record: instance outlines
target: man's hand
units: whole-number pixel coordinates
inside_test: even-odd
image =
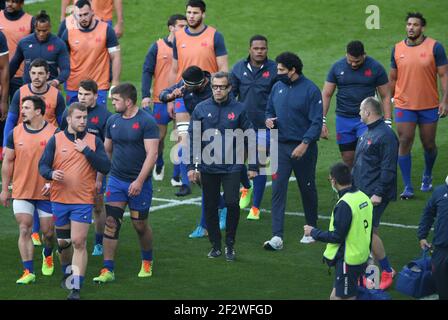
[[[323,139],[329,140],[328,139],[329,134],[328,130],[327,125],[324,123],[322,127],[321,133],[320,137]]]
[[[200,172],[195,170],[189,170],[187,174],[188,174],[188,178],[191,183],[196,183],[194,184],[200,183]]]
[[[48,196],[50,193],[51,184],[49,183],[45,183],[42,189],[41,190],[41,194],[44,196]]]
[[[265,124],[267,128],[272,129],[273,129],[275,125],[275,120],[278,118],[276,117],[274,118],[269,118],[265,120]]]
[[[4,121],[6,119],[8,112],[8,103],[5,101],[0,101],[0,121]]]
[[[440,102],[438,113],[440,118],[443,118],[447,116],[448,114],[448,103],[446,103],[442,102],[441,104]]]
[[[291,155],[292,158],[296,159],[300,159],[306,153],[308,146],[308,144],[301,143],[294,149]]]
[[[313,227],[308,225],[304,225],[304,235],[307,236],[311,236],[311,231],[315,228]]]
[[[150,107],[153,103],[152,99],[150,97],[146,97],[142,99],[141,104],[142,108]]]
[[[138,196],[141,192],[143,186],[143,182],[138,181],[140,180],[134,180],[130,185],[128,189],[128,194],[130,197],[134,197]]]
[[[86,142],[84,142],[84,141],[80,139],[76,139],[74,142],[74,146],[77,151],[82,153],[83,151],[87,146]]]
[[[172,100],[183,97],[184,93],[184,88],[182,85],[182,87],[174,89],[172,93],[168,95],[168,100]]]
[[[63,181],[64,179],[64,172],[61,170],[56,170],[52,172],[52,180],[59,181]]]
[[[382,197],[375,195],[374,195],[370,198],[373,205],[373,206],[377,206],[377,205],[381,204],[382,200]]]
[[[111,85],[109,90],[108,93],[108,98],[111,99],[112,97],[112,93],[113,89],[117,86],[115,85]]]
[[[251,180],[255,178],[258,174],[256,171],[253,171],[249,170],[248,173],[248,178]]]
[[[9,200],[11,196],[10,192],[9,191],[5,191],[3,190],[0,194],[0,203],[5,207],[9,207]]]
[[[56,88],[58,88],[60,84],[60,82],[56,79],[55,79],[48,81],[47,84]]]
[[[424,250],[430,249],[432,247],[430,243],[428,243],[426,239],[421,239],[419,242],[421,249]]]
[[[124,29],[123,27],[123,23],[117,22],[117,23],[114,28],[115,33],[117,37],[117,38],[121,38],[122,37],[124,32],[123,29]]]

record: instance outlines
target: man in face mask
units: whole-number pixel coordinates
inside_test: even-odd
[[[268,100],[266,115],[266,125],[268,129],[278,128],[278,171],[273,174],[272,195],[272,239],[263,243],[266,250],[279,250],[283,248],[283,229],[288,183],[292,171],[294,171],[301,194],[307,224],[315,227],[317,223],[317,192],[315,182],[315,173],[318,153],[317,144],[322,126],[322,100],[319,88],[302,74],[303,65],[299,57],[293,53],[287,52],[281,54],[276,58],[279,81],[273,87]],[[315,241],[309,236],[305,236],[301,239],[301,243],[310,243]]]
[[[369,255],[372,231],[372,218],[373,206],[371,201],[367,195],[352,185],[352,179],[349,167],[343,163],[337,163],[330,168],[329,180],[334,191],[338,193],[339,199],[332,213],[328,231],[323,231],[308,225],[304,225],[304,232],[306,236],[311,236],[318,241],[326,242],[327,246],[323,256],[329,266],[335,266],[336,271],[334,284],[330,297],[331,300],[355,299],[357,295],[358,280],[364,272]]]

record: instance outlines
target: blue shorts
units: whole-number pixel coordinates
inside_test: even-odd
[[[343,259],[336,260],[335,271],[335,280],[333,286],[336,292],[335,295],[340,298],[348,298],[357,296],[358,282],[360,278],[365,272],[366,265],[358,265],[354,266],[346,264]]]
[[[65,225],[70,224],[70,221],[75,221],[77,222],[91,224],[92,222],[92,216],[93,204],[66,204],[55,202],[51,202],[54,218],[55,216],[55,226],[60,227]]]
[[[147,180],[143,185],[141,193],[135,197],[130,197],[128,194],[128,190],[131,182],[124,181],[117,178],[113,176],[110,176],[108,182],[106,190],[106,203],[115,202],[124,202],[128,204],[130,210],[141,211],[149,210],[151,205],[152,197],[152,184],[151,179]]]
[[[423,124],[434,123],[438,121],[439,117],[438,112],[438,108],[429,109],[423,110],[417,111],[419,110],[409,110],[405,109],[395,108],[395,119],[396,123],[413,122],[411,123]]]
[[[152,114],[155,120],[158,125],[167,125],[172,119],[169,115],[167,109],[167,105],[163,103],[154,103],[153,111]]]
[[[174,113],[188,113],[188,112],[185,105],[183,98],[177,98],[179,99],[175,99],[174,104]]]
[[[385,200],[383,200],[379,205],[375,206],[373,206],[373,216],[372,223],[373,227],[378,228],[380,224],[380,221],[381,217],[385,210],[388,205],[389,201]]]
[[[67,106],[74,102],[78,102],[78,91],[66,90],[66,100]],[[107,106],[107,104],[108,90],[98,90],[98,95],[97,104],[99,105],[103,105]]]
[[[341,145],[342,144],[347,144],[355,142],[367,129],[367,126],[361,121],[360,117],[350,118],[336,115],[336,136],[337,144]]]

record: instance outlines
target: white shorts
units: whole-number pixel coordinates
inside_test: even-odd
[[[14,199],[13,202],[13,210],[14,214],[20,214],[18,213],[25,214],[34,215],[34,212],[36,208],[40,219],[41,218],[50,218],[53,216],[51,212],[47,212],[52,210],[48,207],[49,201],[42,200],[26,200]]]

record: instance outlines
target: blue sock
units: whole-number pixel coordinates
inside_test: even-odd
[[[73,288],[79,290],[80,290],[83,284],[84,280],[84,276],[76,275],[74,275],[73,278]]]
[[[204,196],[202,193],[201,204],[201,218],[200,223],[199,225],[203,227],[205,229],[207,229],[207,227],[205,219],[205,209],[204,200]]]
[[[104,260],[103,265],[105,269],[106,267],[109,271],[113,272],[114,270],[114,260]]]
[[[431,152],[427,152],[426,149],[424,153],[425,162],[425,166],[424,175],[427,176],[432,176],[432,171],[437,155],[437,149],[436,149]]]
[[[141,250],[141,256],[142,260],[148,261],[152,261],[153,257],[152,256],[152,250],[147,251]]]
[[[34,233],[38,233],[40,230],[40,221],[39,216],[37,210],[35,210],[33,216],[33,227],[32,232]]]
[[[163,167],[164,165],[164,163],[163,154],[159,154],[156,162],[156,166],[159,167]]]
[[[412,187],[411,178],[411,171],[412,163],[411,154],[409,153],[408,155],[400,156],[398,157],[398,161],[402,175],[403,181],[406,187],[407,186]]]
[[[392,272],[392,269],[390,265],[387,257],[383,258],[383,259],[379,261],[381,267],[383,271],[390,272]]]
[[[220,194],[218,206],[218,209],[222,209],[226,207],[224,199],[223,194]]]
[[[51,256],[52,252],[52,249],[54,248],[50,248],[46,246],[44,248],[44,256],[46,257]]]
[[[178,154],[179,157],[181,161],[180,160],[179,166],[182,183],[184,185],[189,186],[190,184],[188,177],[188,175],[187,166],[183,163],[182,158],[182,149],[183,148],[179,147]]]
[[[247,175],[247,168],[245,164],[242,168],[240,175],[240,182],[245,189],[249,189],[251,188],[251,184],[249,179]]]
[[[28,269],[30,273],[34,273],[34,269],[33,260],[29,260],[31,261],[24,261],[22,262],[23,264],[24,269]]]
[[[258,175],[254,178],[253,189],[253,206],[259,209],[261,204],[267,180],[267,176],[265,175]]]
[[[95,244],[101,244],[102,246],[103,242],[103,234],[101,234],[95,233]]]
[[[71,274],[71,271],[69,273],[69,269],[71,270],[71,268],[69,268],[71,265],[72,264],[66,264],[68,265],[63,265],[61,266],[62,272],[65,275]]]
[[[173,177],[179,177],[180,173],[180,165],[178,164],[174,164],[173,167]]]

